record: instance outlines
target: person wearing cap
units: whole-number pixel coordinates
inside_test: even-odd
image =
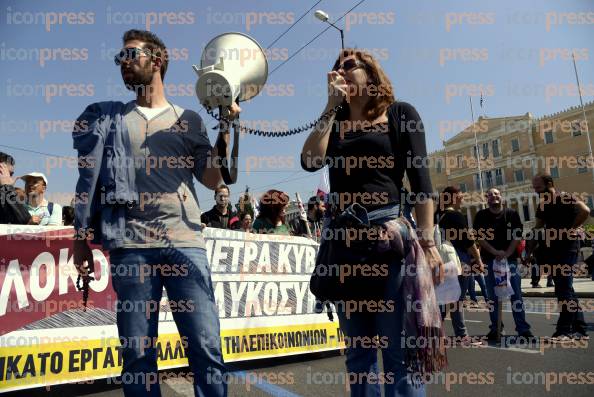
[[[31,218],[23,202],[19,199],[19,195],[14,185],[15,180],[13,179],[15,162],[13,157],[7,153],[0,152],[0,224],[28,224]]]
[[[25,182],[26,203],[25,205],[31,217],[31,224],[46,226],[51,226],[62,225],[62,208],[59,204],[47,201],[44,196],[47,188],[47,179],[44,174],[37,172],[32,172],[21,177]]]

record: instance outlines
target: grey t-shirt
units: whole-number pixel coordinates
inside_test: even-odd
[[[125,120],[129,133],[136,170],[135,181],[140,198],[140,205],[127,211],[124,248],[205,247],[204,239],[201,232],[200,211],[192,177],[201,179],[211,147],[203,122],[196,112],[183,109],[175,105],[169,106],[148,120],[133,101],[126,105]]]

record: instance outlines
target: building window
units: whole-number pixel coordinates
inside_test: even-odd
[[[524,180],[524,174],[523,170],[515,170],[514,173],[515,181],[518,182],[523,182]]]
[[[456,156],[457,160],[457,164],[458,168],[462,168],[463,166],[463,157],[462,155],[458,155]]]
[[[464,183],[460,183],[459,186],[460,190],[462,193],[466,193],[467,191],[467,185]]]
[[[489,156],[489,146],[488,142],[484,142],[482,146],[482,154],[484,159],[488,158]]]
[[[559,178],[559,168],[557,167],[551,167],[550,170],[550,175],[554,178]]]
[[[479,177],[479,174],[474,174],[475,188],[477,190],[481,190],[481,181]]]
[[[517,138],[513,138],[515,139],[512,139],[511,144],[512,148],[512,152],[516,152],[519,151],[519,140]]]
[[[495,170],[495,174],[496,184],[498,185],[502,185],[504,184],[503,177],[503,173],[501,168],[499,168]]]
[[[442,162],[439,158],[439,160],[437,160],[436,165],[437,169],[437,173],[441,174],[442,172]]]
[[[544,136],[545,144],[549,144],[553,143],[553,132],[552,130],[550,131],[546,131],[544,134]]]
[[[473,147],[473,158],[478,159],[477,151],[477,147],[475,144]]]
[[[587,173],[588,171],[587,165],[588,163],[587,161],[588,157],[586,156],[580,156],[577,158],[578,164],[577,173],[580,174]]]
[[[493,176],[492,171],[485,171],[484,175],[485,179],[485,184],[487,188],[489,188],[493,187]]]
[[[574,121],[571,123],[572,129],[572,136],[578,136],[582,135],[582,131],[581,124],[579,121]]]
[[[493,142],[492,140],[492,147],[493,157],[500,157],[499,146],[499,142],[498,140],[494,140]]]
[[[528,203],[523,202],[522,209],[523,207],[524,218],[525,220],[530,221],[530,212]]]

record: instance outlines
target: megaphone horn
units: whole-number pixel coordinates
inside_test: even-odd
[[[268,64],[265,53],[259,44],[251,37],[242,33],[224,33],[212,39],[206,46],[202,54],[200,66],[192,65],[199,77],[195,87],[197,97],[201,104],[207,108],[228,107],[235,101],[246,101],[257,95],[262,89],[266,82],[268,74]]]

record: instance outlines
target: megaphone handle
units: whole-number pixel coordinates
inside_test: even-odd
[[[221,175],[225,183],[229,185],[235,183],[237,179],[238,169],[237,170],[238,155],[239,129],[235,124],[234,129],[234,145],[231,152],[231,162],[230,170],[227,166],[228,162],[224,160],[221,165]],[[226,127],[224,128],[226,131],[230,124],[231,124],[227,118],[229,114],[229,110],[219,105],[219,112],[221,123],[221,128]],[[220,151],[225,158],[225,160],[227,156],[226,151],[226,146],[224,151]],[[220,133],[224,132],[220,129]],[[224,122],[227,125],[223,125]]]

